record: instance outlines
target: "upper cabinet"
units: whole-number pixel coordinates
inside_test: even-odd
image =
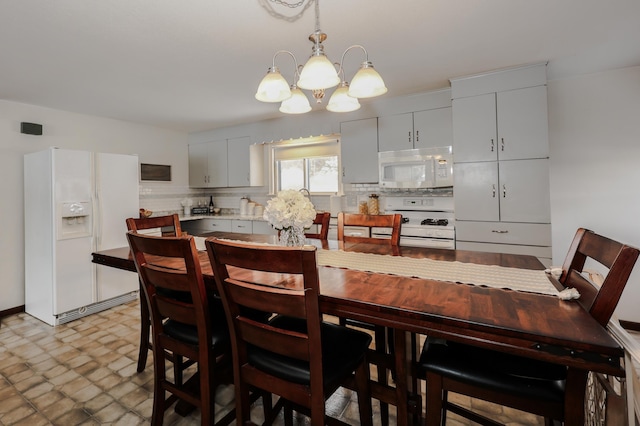
[[[341,146],[342,183],[378,183],[378,118],[365,119],[343,122],[340,124]]]
[[[239,187],[251,185],[251,137],[246,137],[235,138],[213,141],[205,143],[189,145],[189,183],[190,187],[202,188]],[[260,178],[255,185],[261,185]]]
[[[542,158],[548,157],[549,152],[548,141],[547,94],[545,85],[501,92],[484,94],[465,98],[453,99],[453,129],[455,144],[455,159],[456,163],[465,162]]]
[[[453,141],[452,118],[452,107],[434,109],[379,117],[378,122],[379,152],[420,148],[426,148],[448,146],[452,145]]]
[[[551,263],[551,238],[549,180],[549,160],[546,77],[546,64],[530,66],[452,80],[453,112],[454,191],[456,226],[456,248],[467,250],[477,250],[535,255],[545,264]]]
[[[192,187],[214,187],[227,186],[227,140],[218,140],[200,144],[189,145],[189,185]]]

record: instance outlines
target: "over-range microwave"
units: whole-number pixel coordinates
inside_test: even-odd
[[[445,147],[412,149],[406,150],[379,152],[379,186],[383,188],[436,188],[453,186],[453,161],[452,146]]]

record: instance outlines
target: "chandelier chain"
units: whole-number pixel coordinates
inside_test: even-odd
[[[269,0],[273,3],[290,8],[297,8],[301,6],[305,3],[306,0],[300,0],[299,2],[295,3],[290,3],[286,1],[282,0]],[[314,0],[309,0],[309,4],[314,2]]]

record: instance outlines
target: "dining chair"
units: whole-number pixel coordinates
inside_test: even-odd
[[[338,214],[338,240],[346,242],[359,242],[383,244],[395,246],[399,246],[402,218],[402,214],[374,215],[370,215],[340,212]],[[368,228],[368,232],[366,236],[358,235],[350,235],[344,231],[346,226],[363,227]],[[377,238],[372,235],[372,228],[391,228],[390,238]]]
[[[144,231],[152,235],[163,236],[181,236],[182,232],[178,214],[169,215],[153,217],[127,218],[126,222],[128,230],[137,232]],[[151,327],[150,316],[147,305],[143,300],[143,289],[141,281],[140,284],[140,307],[141,321],[139,350],[137,368],[137,372],[142,372],[146,366],[148,352],[153,349],[150,340],[150,331]],[[190,363],[184,364],[182,359],[178,356],[175,360],[171,354],[168,354],[168,358],[174,365],[174,373],[176,380],[181,381],[182,371],[189,366]]]
[[[370,215],[338,212],[338,240],[343,242],[384,244],[399,247],[402,218],[402,214]],[[374,331],[375,348],[369,353],[369,361],[376,366],[378,383],[386,386],[388,382],[388,372],[394,375],[393,346],[393,330],[388,328],[353,319],[340,317],[338,322],[342,325],[349,325]],[[349,235],[345,230],[346,226],[363,227],[368,228],[367,235]],[[390,238],[377,238],[372,235],[372,230],[374,228],[387,228],[391,230]],[[380,406],[382,422],[383,426],[388,425],[388,404],[381,401]],[[412,334],[412,343],[416,338]]]
[[[316,248],[311,246],[287,247],[254,244],[210,238],[205,242],[219,293],[223,300],[232,342],[236,408],[236,424],[250,424],[249,390],[254,387],[280,396],[275,412],[284,406],[287,425],[291,424],[291,408],[310,416],[311,425],[325,425],[328,420],[325,410],[325,400],[347,382],[355,383],[361,424],[372,425],[372,417],[367,350],[372,338],[368,334],[334,324],[323,322],[319,304],[319,282],[316,261]],[[246,315],[247,310],[269,311],[274,315],[266,324]]]
[[[231,351],[228,327],[224,316],[212,314],[210,307],[195,243],[193,236],[171,237],[161,237],[139,234],[134,231],[128,231],[127,236],[136,268],[143,285],[144,297],[150,312],[153,348],[154,382],[154,396],[151,424],[162,425],[165,411],[176,401],[180,400],[199,408],[201,412],[201,425],[212,425],[215,417],[215,390],[218,384],[231,383]],[[195,361],[198,370],[183,383],[166,376],[165,363],[167,351]],[[233,411],[221,419],[219,424],[228,424],[233,418]],[[188,293],[188,299],[179,295]]]
[[[418,374],[426,378],[426,425],[432,426],[446,423],[446,412],[450,411],[483,425],[501,425],[496,421],[448,401],[448,392],[453,392],[510,407],[544,417],[546,425],[552,425],[554,420],[563,422],[569,419],[575,424],[583,425],[584,413],[584,401],[588,372],[518,356],[449,341],[445,341],[428,337],[424,345],[417,367]],[[575,288],[580,294],[578,301],[565,303],[578,303],[605,328],[614,311],[639,255],[638,249],[604,237],[581,227],[576,233],[564,262],[559,282],[566,288]],[[609,269],[600,287],[591,281],[585,270],[585,264],[599,264],[599,268]]]
[[[313,224],[319,226],[318,232],[314,233],[305,233],[305,237],[314,239],[327,240],[328,236],[329,228],[330,216],[330,212],[317,212]]]

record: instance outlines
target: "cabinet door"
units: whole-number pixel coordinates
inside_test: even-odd
[[[267,222],[265,221],[256,220],[252,221],[252,229],[254,234],[275,235],[277,235],[277,230],[276,230]]]
[[[208,186],[208,144],[194,144],[188,146],[189,172],[189,186],[199,188]]]
[[[342,122],[340,126],[341,136],[341,145],[342,183],[371,183],[378,182],[378,137],[377,118],[364,119],[346,122]]]
[[[250,155],[251,137],[241,137],[237,138],[228,139],[228,186],[233,187],[246,186],[250,186]]]
[[[494,93],[471,97],[455,99],[452,102],[454,157],[455,162],[492,161],[497,159],[496,100]]]
[[[410,149],[414,148],[413,117],[413,113],[404,113],[395,115],[383,116],[378,118],[378,130],[379,152]]]
[[[498,186],[498,166],[497,162],[483,162],[479,163],[458,163],[454,164],[454,189],[455,211],[456,220],[495,221],[500,220],[499,209]]]
[[[414,148],[428,148],[449,146],[453,145],[453,134],[452,111],[451,107],[415,112],[413,112],[413,123],[415,135]]]
[[[235,219],[231,221],[231,232],[242,233],[250,234],[253,233],[252,222],[251,220],[239,220]]]
[[[547,158],[549,154],[548,139],[548,118],[546,85],[497,93],[498,152],[499,159],[516,159]]]
[[[207,185],[209,187],[228,187],[228,179],[227,172],[228,168],[227,157],[227,140],[220,140],[218,141],[213,141],[208,143],[208,165],[209,181]]]
[[[527,160],[501,161],[499,166],[500,182],[500,220],[506,222],[550,223],[549,169],[549,159],[534,159]]]

